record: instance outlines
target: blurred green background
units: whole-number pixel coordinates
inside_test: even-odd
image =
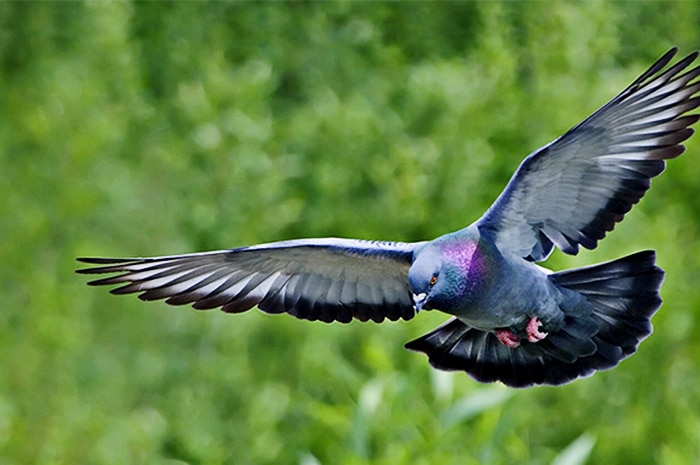
[[[596,250],[572,258],[556,252],[546,265],[557,270],[601,261],[654,247],[667,274],[663,307],[654,319],[656,333],[616,369],[559,388],[510,389],[432,370],[423,356],[403,350],[403,343],[428,331],[446,318],[434,311],[407,323],[326,325],[255,312],[234,316],[142,302],[85,286],[85,278],[74,274],[76,256],[143,256],[202,251],[291,238],[332,236],[411,241],[426,239],[466,226],[489,206],[524,156],[566,131],[618,92],[672,45],[687,54],[700,46],[700,2],[481,3],[0,3],[0,405],[0,464],[444,464],[700,464],[700,294],[696,291],[700,275],[700,137],[689,140],[687,155],[671,163],[650,194]]]

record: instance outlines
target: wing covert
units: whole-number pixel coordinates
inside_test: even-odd
[[[643,196],[650,186],[650,180],[665,169],[665,160],[679,156],[684,150],[682,143],[694,133],[690,127],[700,116],[686,113],[700,106],[700,82],[696,81],[700,67],[688,69],[699,53],[692,53],[664,71],[677,51],[675,47],[664,55],[626,89],[582,122],[553,142],[529,155],[520,166],[498,199],[477,223],[482,233],[491,234],[500,249],[507,250],[534,261],[546,260],[555,245],[567,254],[577,254],[580,245],[591,250]]]
[[[141,300],[161,300],[173,305],[191,304],[196,309],[220,308],[225,312],[236,313],[245,311],[255,306],[268,313],[288,313],[302,319],[311,320],[349,322],[354,318],[363,321],[410,320],[415,314],[407,278],[415,247],[420,244],[327,238],[295,240],[213,252],[146,258],[78,258],[82,262],[99,266],[76,271],[82,274],[115,274],[88,283],[92,285],[122,284],[110,292],[117,294],[139,293]]]

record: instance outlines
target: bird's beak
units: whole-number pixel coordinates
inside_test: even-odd
[[[421,293],[417,294],[413,294],[414,308],[415,306],[416,313],[420,312],[427,300],[427,293]]]

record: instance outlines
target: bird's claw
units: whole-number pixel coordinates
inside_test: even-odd
[[[535,343],[545,338],[549,334],[546,332],[539,331],[539,327],[542,326],[542,322],[536,317],[532,317],[527,324],[526,329],[527,338],[530,343]]]
[[[520,344],[519,339],[511,330],[507,329],[497,329],[495,332],[497,338],[501,343],[507,347],[512,348],[517,348]]]
[[[531,343],[535,343],[545,338],[549,334],[546,332],[541,332],[538,327],[542,326],[542,322],[536,317],[531,317],[526,326],[526,332],[527,340]],[[520,344],[520,340],[512,330],[508,329],[498,329],[494,331],[499,342],[509,348],[517,348]]]

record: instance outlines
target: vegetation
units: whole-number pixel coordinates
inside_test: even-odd
[[[254,312],[233,316],[111,296],[74,274],[76,256],[157,255],[201,251],[291,238],[333,236],[412,241],[431,238],[467,225],[490,205],[524,155],[563,133],[619,91],[672,45],[686,53],[698,48],[698,2],[258,3],[46,3],[0,3],[0,263],[0,464],[8,464],[442,464],[687,464],[700,462],[700,295],[696,292],[700,274],[700,137],[689,140],[687,155],[671,162],[648,196],[596,250],[569,257],[557,252],[545,265],[561,269],[615,258],[641,249],[656,248],[667,277],[653,335],[620,367],[562,387],[514,390],[432,370],[423,356],[405,351],[401,345],[445,320],[444,315],[428,311],[409,323],[325,325]]]

